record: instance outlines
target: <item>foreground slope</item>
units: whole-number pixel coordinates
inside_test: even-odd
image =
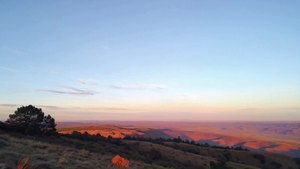
[[[22,159],[29,158],[32,164],[38,166],[38,169],[104,169],[111,168],[111,159],[113,158],[114,154],[110,152],[94,152],[82,147],[76,147],[76,145],[67,146],[66,144],[71,143],[67,141],[68,142],[63,143],[58,143],[54,139],[53,141],[57,143],[51,143],[50,140],[46,141],[42,139],[24,136],[17,134],[13,134],[0,131],[0,169],[10,169],[15,168],[16,164]],[[155,168],[160,169],[164,169],[164,167],[148,164],[134,160],[130,160],[130,164],[131,168],[136,169],[144,168],[147,169]],[[61,141],[64,142],[63,138]]]
[[[32,163],[43,169],[63,169],[61,168],[83,169],[87,168],[92,169],[111,168],[111,160],[117,153],[130,161],[129,168],[135,169],[152,168],[162,169],[167,168],[214,169],[220,168],[243,169],[256,169],[260,168],[265,169],[299,169],[299,160],[294,159],[286,156],[279,155],[254,153],[246,151],[239,151],[223,149],[204,147],[184,143],[168,142],[168,141],[157,143],[145,141],[127,140],[123,140],[83,134],[62,135],[55,137],[40,137],[26,136],[19,134],[0,131],[0,165],[3,168],[14,168],[18,161],[23,158],[29,157]]]

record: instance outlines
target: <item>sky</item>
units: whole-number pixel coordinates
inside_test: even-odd
[[[156,0],[152,1],[142,0],[112,0],[102,1],[94,0],[86,1],[72,0],[51,1],[26,1],[2,0],[0,4],[0,120],[4,120],[19,106],[32,104],[43,109],[46,114],[51,114],[58,121],[99,120],[190,121],[300,121],[300,1],[283,1],[279,0],[269,1],[252,0],[248,1],[230,0],[226,1],[220,0]]]

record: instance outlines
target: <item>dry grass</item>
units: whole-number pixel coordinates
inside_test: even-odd
[[[0,134],[0,142],[6,146],[0,147],[0,168],[16,168],[19,161],[24,158],[29,158],[31,165],[37,166],[37,169],[106,169],[111,168],[111,160],[114,155],[109,153],[104,154],[93,153],[89,151],[82,149],[78,149],[67,147],[62,146],[54,144],[50,144],[24,138],[21,139],[10,136],[6,134]],[[139,169],[143,168],[148,169],[164,169],[163,167],[147,164],[138,161],[130,160],[130,169]],[[28,166],[26,162],[28,161],[23,159],[21,164],[25,167]],[[32,168],[17,168],[18,169],[34,169]]]
[[[65,144],[50,143],[38,141],[39,139],[23,136],[18,137],[10,134],[0,132],[0,169],[4,168],[15,169],[20,159],[29,158],[30,160],[30,166],[27,160],[18,165],[24,169],[32,169],[24,167],[36,166],[39,169],[112,169],[117,167],[111,165],[111,161],[115,154],[120,154],[128,159],[130,164],[128,168],[131,169],[166,169],[179,168],[176,164],[180,164],[182,168],[185,166],[192,166],[195,168],[201,168],[210,169],[210,162],[214,162],[217,163],[220,157],[224,157],[224,151],[226,150],[200,147],[182,143],[167,142],[163,145],[154,143],[128,140],[123,140],[122,144],[109,144],[95,143],[77,140],[73,140],[71,141],[83,143],[84,147],[78,148],[75,145],[69,146],[70,140]],[[252,152],[234,151],[230,151],[230,160],[227,165],[232,169],[254,169],[263,168],[259,159],[255,159]],[[266,164],[271,164],[271,162],[276,162],[286,165],[282,165],[281,169],[298,169],[298,167],[289,157],[271,154],[264,154],[266,157]],[[141,156],[150,157],[156,157],[155,153],[158,153],[159,158],[153,161],[142,161]],[[102,148],[98,151],[94,151],[90,148]],[[64,139],[59,139],[59,143],[64,142]],[[113,154],[111,150],[117,151],[119,152]],[[109,149],[103,149],[103,147],[107,147]],[[133,159],[141,160],[140,162]],[[102,150],[108,150],[103,152]],[[192,152],[188,150],[194,150]]]
[[[37,169],[37,167],[33,166],[30,165],[29,158],[24,158],[26,159],[23,159],[17,164],[16,169]]]

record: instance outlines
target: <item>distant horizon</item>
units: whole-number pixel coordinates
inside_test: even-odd
[[[58,123],[70,122],[71,123],[102,123],[119,122],[146,122],[153,123],[157,122],[170,123],[206,123],[204,122],[211,123],[217,123],[222,122],[227,123],[300,123],[300,121],[247,121],[243,120],[239,121],[229,121],[231,120],[225,121],[208,121],[210,120],[204,121],[174,121],[158,120],[154,121],[140,120],[79,120],[75,121],[55,121]]]
[[[300,120],[294,120],[298,118],[291,120],[291,116],[285,116],[288,118],[274,119],[274,117],[267,118],[265,114],[265,118],[250,118],[246,119],[242,117],[246,115],[244,115],[237,119],[235,116],[234,118],[235,112],[227,112],[222,114],[222,118],[218,113],[213,112],[207,113],[187,112],[183,113],[179,112],[162,112],[164,113],[156,112],[145,112],[141,113],[137,111],[133,113],[131,112],[123,112],[122,109],[118,110],[112,114],[108,112],[99,112],[95,111],[93,112],[85,111],[84,108],[78,108],[79,110],[75,108],[70,109],[66,108],[60,108],[53,106],[32,105],[38,108],[42,108],[45,114],[49,114],[55,118],[57,122],[93,122],[140,122],[144,121],[151,122],[272,122],[300,122]],[[19,107],[27,105],[4,104],[0,104],[0,107],[6,107],[4,112],[3,109],[0,114],[0,120],[6,120],[9,114],[11,114]],[[172,115],[177,115],[177,118],[168,118]],[[76,118],[79,116],[85,116],[81,119]],[[155,117],[161,114],[160,119]],[[257,113],[256,116],[260,116]],[[196,116],[197,114],[197,118],[193,118]],[[115,118],[111,118],[112,115]],[[89,108],[86,109],[89,110]],[[60,117],[63,116],[63,118]]]

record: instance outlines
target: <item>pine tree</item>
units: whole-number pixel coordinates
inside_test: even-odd
[[[23,106],[17,109],[14,113],[9,115],[9,119],[6,122],[10,129],[27,134],[51,134],[56,133],[56,128],[55,120],[49,115],[45,116],[43,111],[39,108],[37,108],[31,105],[27,106]]]

